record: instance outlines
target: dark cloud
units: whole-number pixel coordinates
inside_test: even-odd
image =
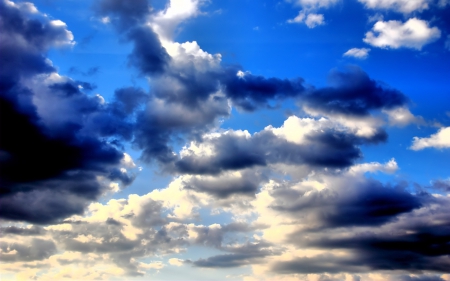
[[[4,262],[31,261],[42,260],[46,259],[52,255],[56,253],[57,249],[53,241],[33,238],[26,244],[0,242],[0,249],[2,250],[2,254],[0,257],[0,259]]]
[[[204,139],[199,143],[212,146],[213,155],[199,155],[193,154],[185,155],[166,167],[178,173],[199,174],[217,174],[227,170],[234,170],[279,163],[300,165],[304,164],[316,167],[348,167],[357,159],[361,157],[361,152],[357,145],[365,143],[377,142],[385,137],[385,133],[381,132],[368,139],[355,136],[353,133],[340,131],[332,128],[325,128],[320,131],[309,133],[302,144],[297,144],[275,135],[272,131],[266,130],[256,133],[249,137],[231,131],[216,138]]]
[[[46,231],[41,227],[37,226],[33,226],[30,228],[24,228],[13,226],[10,226],[6,227],[0,227],[0,232],[4,234],[5,235],[11,234],[13,235],[28,236],[43,235]]]
[[[273,191],[272,196],[276,199],[271,207],[282,212],[294,214],[310,214],[326,227],[365,226],[376,226],[381,225],[393,220],[400,214],[409,212],[422,206],[422,198],[419,196],[415,196],[406,191],[400,186],[393,187],[385,186],[381,183],[375,180],[367,180],[363,183],[357,184],[352,184],[349,179],[348,186],[334,189],[324,189],[320,191],[307,189],[303,190],[296,190],[289,188],[281,188]]]
[[[308,93],[301,97],[300,105],[305,106],[325,114],[341,114],[353,116],[360,116],[369,115],[371,110],[389,109],[404,105],[408,102],[408,98],[399,91],[391,88],[370,78],[365,72],[358,67],[350,67],[347,72],[333,71],[330,75],[329,80],[332,87],[328,87],[309,90]]]
[[[127,87],[125,88],[120,88],[115,91],[115,97],[117,101],[112,107],[116,110],[118,106],[122,112],[123,111],[125,117],[130,114],[134,112],[139,106],[143,106],[148,100],[148,96],[143,89],[134,87]]]
[[[153,75],[163,72],[170,57],[164,48],[162,47],[157,35],[147,26],[142,27],[136,27],[129,31],[127,35],[128,39],[134,43],[134,47],[129,57],[129,63],[139,69],[142,74],[147,75]]]
[[[103,0],[95,4],[94,9],[99,16],[108,16],[120,34],[125,36],[126,40],[132,42],[134,47],[129,57],[129,64],[135,67],[144,75],[153,75],[163,72],[170,57],[162,46],[157,35],[150,26],[145,25],[146,19],[150,14],[152,10],[147,0],[140,0],[131,2],[122,0]]]
[[[440,191],[445,192],[450,192],[450,180],[437,180],[432,182],[432,186],[431,187]]]
[[[220,79],[221,83],[225,88],[226,96],[232,100],[234,105],[246,111],[253,111],[261,107],[269,107],[269,102],[282,100],[289,98],[297,97],[303,94],[305,90],[303,78],[297,78],[292,80],[275,78],[276,77],[268,78],[248,73],[244,73],[238,68],[230,67],[224,70],[224,75]],[[243,74],[240,76],[237,75],[238,71]]]
[[[414,276],[405,275],[407,276],[402,276],[397,280],[402,281],[445,281],[444,279],[439,276],[435,275]]]
[[[187,263],[192,263],[192,265],[197,267],[216,268],[223,268],[238,267],[247,265],[252,264],[264,263],[264,258],[268,256],[279,254],[281,253],[281,251],[272,249],[272,245],[266,242],[260,242],[256,243],[247,243],[240,246],[234,247],[225,247],[221,249],[231,253],[227,254],[223,254],[210,257],[206,259],[201,259],[194,261],[187,261]]]
[[[107,141],[108,137],[130,138],[131,133],[123,128],[130,125],[98,97],[90,97],[80,90],[79,84],[88,90],[95,88],[92,84],[85,82],[77,82],[65,77],[58,76],[44,55],[51,46],[65,44],[71,41],[71,34],[64,25],[54,24],[46,17],[37,16],[30,19],[17,6],[7,5],[3,0],[0,5],[2,10],[0,23],[2,40],[0,55],[0,59],[8,70],[1,72],[0,87],[0,149],[1,153],[0,188],[0,216],[5,219],[41,223],[50,223],[74,214],[81,214],[88,203],[94,200],[108,188],[107,184],[99,182],[98,177],[122,182],[123,186],[132,183],[133,176],[118,172],[124,154]],[[39,78],[53,82],[42,82],[37,86],[26,87],[20,83],[36,74],[53,74]],[[106,131],[104,124],[114,129]],[[124,104],[119,99],[117,103]]]
[[[184,182],[184,188],[194,190],[198,192],[204,192],[212,195],[219,198],[226,198],[234,194],[254,195],[257,191],[262,180],[262,176],[254,173],[248,172],[243,172],[240,177],[236,177],[220,176],[212,178],[200,178],[194,177]]]
[[[272,271],[283,274],[321,274],[325,273],[334,274],[344,272],[364,272],[368,269],[363,265],[354,260],[351,260],[347,258],[339,257],[329,254],[325,255],[319,255],[314,257],[308,258],[309,257],[298,258],[288,261],[276,262],[272,267]]]
[[[109,16],[111,21],[119,30],[123,31],[131,27],[142,24],[145,19],[151,12],[151,7],[148,0],[137,0],[132,2],[128,1],[120,0],[103,0],[95,3],[94,8],[98,15],[103,16]]]
[[[0,69],[0,88],[2,90],[16,82],[21,77],[28,76],[40,73],[49,73],[55,71],[54,67],[45,58],[43,54],[46,51],[52,46],[61,43],[68,43],[71,39],[71,34],[66,30],[65,26],[59,25],[53,25],[49,20],[41,21],[38,19],[28,19],[17,6],[9,5],[3,0],[0,3],[1,16],[0,27],[0,40],[3,44],[0,44],[0,62],[2,66]]]
[[[422,200],[424,205],[421,209],[422,214],[413,212],[405,213],[400,221],[396,221],[378,229],[373,228],[364,230],[349,229],[350,233],[343,235],[333,235],[323,229],[313,233],[292,233],[290,242],[299,247],[312,247],[327,250],[346,250],[352,253],[345,258],[328,256],[328,260],[322,261],[320,256],[309,260],[300,259],[295,261],[278,263],[273,269],[278,272],[291,273],[315,273],[314,268],[318,270],[331,273],[346,272],[371,272],[375,270],[404,270],[415,273],[420,273],[424,271],[447,272],[450,265],[448,258],[450,251],[450,227],[446,199],[437,199],[430,197],[426,200]],[[350,216],[358,218],[358,212],[365,212],[356,208]],[[341,226],[353,226],[356,224],[337,225]],[[327,268],[321,267],[325,264]]]

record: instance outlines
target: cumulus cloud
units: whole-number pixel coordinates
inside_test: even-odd
[[[360,157],[360,152],[358,145],[365,143],[379,142],[385,140],[385,133],[381,131],[371,137],[362,137],[357,135],[357,130],[343,126],[325,118],[317,119],[307,118],[301,119],[295,116],[290,116],[280,128],[267,127],[262,131],[251,135],[245,131],[228,131],[218,134],[205,135],[201,141],[193,142],[180,153],[181,157],[166,168],[171,169],[179,173],[198,174],[219,174],[223,171],[236,170],[253,167],[275,164],[306,165],[316,167],[348,167],[352,162]]]
[[[353,48],[351,49],[350,49],[342,55],[344,56],[353,57],[360,59],[366,59],[368,56],[368,52],[369,54],[370,49],[366,48]]]
[[[371,31],[367,32],[363,41],[375,47],[396,49],[404,47],[419,50],[423,49],[423,46],[433,42],[440,38],[442,32],[436,27],[430,27],[427,21],[414,18],[410,18],[404,23],[394,20],[386,21],[380,21],[376,22]]]
[[[413,138],[413,142],[410,148],[410,149],[415,150],[421,150],[427,148],[436,148],[441,149],[446,148],[450,148],[450,127],[444,127],[439,129],[439,130],[436,134],[432,134],[431,136],[427,138],[423,138],[415,137]]]
[[[398,12],[405,13],[411,13],[417,11],[422,11],[429,8],[429,4],[431,3],[431,0],[413,0],[415,1],[407,0],[357,0],[364,4],[366,8],[373,9],[393,10]]]

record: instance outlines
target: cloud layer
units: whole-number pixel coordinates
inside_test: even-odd
[[[94,18],[112,30],[119,41],[129,47],[125,64],[148,84],[148,89],[136,84],[116,88],[107,100],[95,91],[94,79],[101,68],[75,67],[68,72],[90,81],[81,81],[61,74],[46,55],[53,48],[71,48],[76,44],[73,34],[65,23],[42,13],[31,3],[15,3],[5,0],[1,3],[0,86],[0,229],[2,236],[0,247],[1,270],[11,279],[79,280],[159,278],[159,273],[200,274],[206,280],[211,272],[218,276],[246,280],[450,280],[449,180],[444,177],[432,179],[426,184],[404,181],[399,170],[406,164],[393,158],[384,162],[366,162],[363,151],[387,143],[390,131],[412,125],[428,126],[424,118],[413,115],[409,109],[411,101],[403,92],[375,79],[358,66],[331,70],[326,86],[314,86],[302,77],[286,78],[253,74],[240,65],[224,63],[221,55],[207,53],[196,41],[176,42],[181,23],[203,14],[201,7],[207,2],[170,0],[162,10],[152,7],[148,1],[101,0],[92,7]],[[442,32],[425,20],[413,18],[404,21],[378,20],[363,41],[374,47],[395,49],[404,47],[419,50],[439,39]],[[294,108],[276,126],[269,124],[254,131],[222,127],[223,120],[235,114],[251,114],[278,109],[288,102]],[[319,10],[336,6],[340,0],[299,0],[290,2],[302,9],[290,23],[305,23],[310,29],[326,23]],[[134,149],[140,163],[170,177],[166,185],[156,188],[153,182],[145,182],[146,190],[137,195],[118,192],[133,183],[140,171],[127,149]],[[360,1],[368,9],[393,10],[406,14],[424,11],[432,7],[429,1]],[[428,137],[414,137],[410,150],[450,148],[450,127],[444,127]],[[343,56],[370,60],[367,48],[351,48]],[[337,53],[340,60],[345,49]]]

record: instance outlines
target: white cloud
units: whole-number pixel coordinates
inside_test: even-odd
[[[398,107],[392,109],[386,110],[382,110],[383,113],[387,114],[389,122],[390,125],[395,126],[405,126],[409,124],[426,125],[426,123],[424,119],[420,116],[415,116],[411,113],[407,107]]]
[[[428,21],[421,20],[416,18],[412,18],[404,23],[393,20],[385,22],[386,21],[378,21],[374,26],[371,31],[367,32],[363,41],[373,46],[383,48],[391,48],[395,49],[403,47],[421,50],[423,46],[437,40],[441,35],[441,31],[436,27],[429,27]]]
[[[325,23],[323,14],[318,14],[310,13],[312,14],[308,14],[306,18],[305,23],[309,28],[313,28],[317,26],[322,25]]]
[[[305,23],[309,28],[313,28],[325,24],[324,15],[322,14],[315,13],[318,9],[323,8],[327,8],[335,4],[341,0],[296,0],[287,2],[294,2],[294,4],[303,8],[295,18],[287,20],[288,23]]]
[[[363,59],[367,58],[368,54],[370,50],[371,49],[365,48],[351,48],[353,49],[349,49],[343,56],[354,57],[359,59]]]
[[[183,264],[183,260],[176,258],[172,258],[170,259],[169,260],[169,264],[171,265],[178,266],[182,266]]]
[[[180,23],[188,19],[196,16],[200,14],[199,7],[202,1],[196,0],[170,0],[170,1],[166,9],[157,13],[156,15],[152,17],[150,25],[152,26],[154,30],[159,36],[164,45],[164,41],[172,41],[174,34],[175,30]]]
[[[323,14],[319,14],[311,13],[307,14],[303,11],[300,11],[298,15],[293,19],[288,20],[287,22],[290,23],[305,23],[309,28],[313,28],[317,26],[325,24],[324,18]]]
[[[392,159],[384,164],[383,164],[376,162],[358,164],[354,166],[349,169],[349,174],[354,175],[361,175],[367,172],[375,173],[379,171],[384,173],[391,174],[395,173],[399,168],[397,163],[393,157]]]
[[[298,0],[294,1],[296,5],[298,5],[308,9],[319,8],[326,8],[331,6],[340,1],[338,0]]]
[[[423,138],[415,137],[413,138],[413,142],[410,148],[413,150],[421,150],[425,148],[450,148],[450,127],[444,127],[446,128],[441,128],[437,133],[432,135],[428,138]]]
[[[410,13],[416,11],[421,11],[429,8],[430,0],[357,0],[364,4],[366,8],[373,9],[379,9],[392,10],[404,13]]]

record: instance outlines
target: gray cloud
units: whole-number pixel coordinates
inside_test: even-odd
[[[0,249],[2,250],[2,254],[0,258],[3,262],[30,261],[43,260],[56,253],[56,246],[52,241],[48,240],[33,238],[27,244],[13,243],[0,242]]]
[[[9,5],[3,0],[1,4],[1,59],[8,70],[0,72],[0,133],[2,137],[0,144],[1,157],[0,206],[0,216],[5,219],[41,223],[48,223],[57,221],[73,214],[80,214],[91,200],[95,200],[108,187],[97,180],[98,176],[120,181],[125,186],[131,183],[134,176],[118,173],[123,153],[110,143],[99,137],[114,137],[126,139],[128,123],[117,116],[117,112],[102,104],[98,97],[90,97],[80,90],[79,85],[84,86],[86,90],[93,89],[93,85],[86,82],[76,82],[66,77],[54,76],[59,77],[56,82],[51,76],[43,76],[50,82],[42,82],[38,85],[32,86],[22,82],[39,74],[56,74],[55,70],[44,55],[51,46],[71,45],[72,35],[63,24],[53,24],[50,19],[39,14],[31,18],[16,5]],[[91,118],[98,120],[104,118],[104,123],[116,129],[107,132],[98,121],[94,127],[88,124]]]

